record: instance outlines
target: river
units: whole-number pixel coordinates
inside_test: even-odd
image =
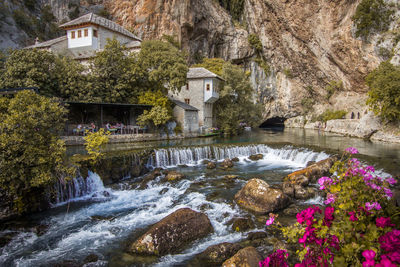
[[[265,220],[240,209],[233,201],[234,194],[251,178],[258,177],[273,185],[280,184],[284,176],[291,172],[305,167],[307,162],[322,160],[351,146],[356,147],[360,152],[359,157],[366,163],[375,165],[380,171],[399,175],[400,145],[368,142],[363,140],[309,130],[292,129],[280,130],[251,131],[233,138],[203,138],[133,144],[109,145],[107,151],[129,150],[143,148],[154,148],[154,157],[147,163],[151,167],[160,167],[178,171],[186,175],[185,179],[174,182],[164,182],[161,177],[146,183],[144,187],[139,178],[126,179],[116,184],[104,186],[100,177],[95,173],[89,172],[89,177],[83,182],[78,180],[73,187],[81,193],[68,201],[57,201],[52,209],[2,226],[1,236],[9,235],[11,241],[1,246],[0,266],[53,266],[59,263],[77,262],[82,264],[87,256],[95,255],[97,261],[85,266],[184,266],[192,263],[193,257],[211,245],[226,242],[239,242],[251,231],[263,230]],[[132,255],[126,252],[129,244],[138,237],[150,226],[176,210],[185,206],[205,213],[209,218],[214,228],[214,233],[189,245],[179,254],[163,256],[157,259]],[[203,159],[214,159],[220,161],[238,156],[239,160],[232,169],[225,171],[220,169],[208,170],[202,162]],[[246,232],[236,232],[232,227],[232,218],[244,217],[254,222],[254,228]],[[322,204],[322,198],[318,195],[309,200],[297,201],[297,205]],[[36,225],[47,225],[48,229],[41,235],[30,229]],[[248,156],[258,153],[264,154],[264,159],[255,162],[248,160]],[[82,152],[82,147],[70,147],[69,154]],[[236,179],[227,179],[224,175],[237,175]],[[285,216],[281,214],[283,221]]]

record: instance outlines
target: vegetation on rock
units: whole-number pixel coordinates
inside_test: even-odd
[[[355,24],[356,28],[355,36],[358,37],[368,38],[371,33],[376,32],[381,32],[387,30],[391,21],[391,17],[393,12],[385,2],[384,0],[362,0],[358,6],[354,15],[352,19]]]
[[[394,122],[400,120],[400,67],[392,65],[390,62],[382,62],[379,67],[370,73],[366,78],[366,82],[369,87],[368,97],[367,104],[371,107],[375,114],[379,115],[384,121],[389,122]]]
[[[15,209],[19,212],[25,212],[29,203],[29,197],[32,191],[39,190],[55,181],[57,176],[67,170],[64,160],[65,154],[65,149],[64,142],[59,138],[59,134],[64,126],[66,111],[57,101],[39,95],[32,91],[21,91],[11,98],[0,97],[0,187],[8,192],[14,199]]]
[[[259,38],[256,34],[250,34],[248,37],[248,41],[251,47],[255,49],[257,53],[258,52],[262,52],[263,47],[262,44],[261,40]]]
[[[343,119],[347,112],[343,110],[333,111],[329,109],[325,111],[324,112],[314,119],[314,121],[319,121],[326,122],[330,120],[341,119]]]
[[[334,93],[343,89],[343,83],[338,81],[333,81],[335,80],[331,81],[330,81],[328,85],[325,87],[326,93],[326,99],[329,100]]]
[[[234,20],[238,21],[240,20],[244,10],[244,0],[219,0],[220,5],[226,9],[231,15]]]

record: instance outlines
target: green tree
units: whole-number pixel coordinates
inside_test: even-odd
[[[58,56],[55,60],[55,68],[54,77],[57,82],[57,87],[55,91],[54,95],[68,101],[95,102],[100,102],[100,98],[96,96],[96,88],[92,88],[90,81],[90,75],[86,75],[87,70],[85,66],[74,60],[68,57]]]
[[[95,96],[103,102],[118,103],[136,103],[139,93],[143,90],[150,88],[148,78],[149,74],[145,66],[140,64],[138,60],[138,55],[134,54],[128,54],[124,45],[122,45],[115,39],[108,39],[105,47],[103,51],[97,53],[91,62],[91,73],[89,77],[90,83],[95,92]]]
[[[1,77],[0,82],[0,87],[5,88],[30,87],[38,87],[40,95],[60,97],[66,100],[83,101],[89,101],[94,99],[93,91],[87,81],[87,77],[84,73],[86,70],[84,66],[70,58],[61,56],[56,56],[48,51],[33,49],[24,49],[22,50],[12,50],[4,64],[4,70],[0,72]],[[1,62],[0,67],[1,70]]]
[[[97,95],[102,101],[112,103],[121,103],[128,102],[134,95],[136,85],[134,81],[135,75],[132,76],[132,67],[135,63],[135,58],[130,56],[126,55],[125,50],[126,50],[125,46],[121,45],[117,39],[113,38],[108,40],[106,45],[103,51],[98,52],[91,62],[91,74],[90,78]]]
[[[105,129],[101,128],[96,132],[86,132],[86,134],[84,138],[85,142],[85,148],[89,155],[91,160],[93,163],[97,163],[99,159],[101,159],[104,155],[101,151],[104,146],[109,142],[109,137],[107,136],[111,133],[109,132],[105,132]]]
[[[60,132],[64,126],[67,111],[56,101],[37,94],[31,91],[23,91],[16,94],[14,98],[1,98],[0,103],[0,187],[8,193],[14,198],[15,209],[22,213],[33,203],[29,203],[29,196],[33,191],[41,190],[56,180],[57,175],[67,170],[64,164],[65,150],[65,144],[59,137]]]
[[[253,89],[250,83],[249,78],[243,70],[238,66],[226,62],[223,67],[222,77],[226,80],[220,93],[220,97],[214,105],[216,113],[218,126],[223,130],[225,134],[238,134],[241,128],[240,123],[244,123],[249,126],[255,126],[260,123],[262,111],[262,106],[253,102]]]
[[[188,70],[185,55],[170,43],[154,40],[142,42],[141,50],[138,56],[138,65],[147,72],[147,80],[144,87],[150,90],[163,92],[166,95],[168,91],[179,92],[182,86],[186,85],[186,77]]]
[[[8,57],[5,66],[5,70],[0,81],[0,87],[6,88],[29,87],[37,87],[40,89],[40,93],[46,96],[52,96],[56,95],[57,88],[58,84],[54,74],[56,72],[55,63],[55,56],[50,52],[42,50],[32,49],[24,49],[20,50],[13,50]]]
[[[192,66],[195,67],[201,67],[205,68],[210,71],[220,76],[222,76],[223,71],[223,67],[226,62],[221,58],[204,58],[201,63],[199,63]]]
[[[400,67],[392,65],[390,62],[386,61],[381,63],[379,67],[370,73],[366,78],[366,82],[369,87],[368,97],[367,104],[371,107],[375,114],[379,115],[384,121],[390,122],[395,121],[399,121],[400,117]]]
[[[355,33],[356,37],[361,37],[368,38],[372,31],[384,31],[388,29],[391,19],[393,12],[387,5],[384,0],[362,0],[358,6],[354,15],[352,19],[355,24],[356,28],[356,32]]]
[[[158,129],[163,126],[169,121],[173,118],[172,117],[169,112],[167,108],[160,106],[155,106],[149,111],[145,110],[143,114],[138,117],[138,124],[142,126],[147,126]]]
[[[168,109],[171,114],[172,114],[172,106],[171,102],[168,98],[168,97],[163,94],[163,92],[159,91],[154,91],[156,92],[150,91],[146,91],[148,92],[142,92],[139,96],[138,103],[141,104],[151,105],[155,106],[159,106]]]
[[[149,91],[142,93],[139,97],[139,104],[154,105],[150,111],[144,111],[143,115],[139,117],[139,124],[143,126],[148,125],[146,126],[158,128],[165,124],[173,118],[172,104],[170,100],[165,96],[163,92],[159,91]]]

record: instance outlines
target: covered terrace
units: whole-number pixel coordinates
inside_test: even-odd
[[[96,103],[74,102],[65,102],[66,106],[69,110],[67,123],[65,129],[65,135],[84,135],[85,130],[92,131],[96,131],[100,128],[106,129],[113,134],[138,134],[140,130],[143,133],[148,130],[137,125],[137,117],[143,113],[143,111],[151,109],[152,105],[114,103]]]

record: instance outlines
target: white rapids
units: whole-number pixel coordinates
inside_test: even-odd
[[[162,257],[157,261],[156,266],[169,266],[181,264],[208,247],[223,242],[237,242],[244,238],[247,233],[239,233],[232,230],[229,221],[236,217],[244,216],[248,213],[242,210],[232,201],[217,199],[207,198],[207,190],[214,190],[213,185],[209,184],[201,189],[197,188],[197,184],[218,179],[207,176],[203,174],[194,175],[175,183],[162,183],[157,180],[149,182],[145,190],[124,190],[105,188],[99,176],[94,173],[90,173],[88,178],[84,180],[77,178],[68,185],[56,188],[59,195],[55,204],[56,208],[42,215],[41,224],[51,225],[47,232],[41,236],[31,233],[22,232],[15,236],[10,243],[0,249],[0,266],[51,266],[64,260],[77,260],[81,262],[88,254],[95,254],[99,256],[98,266],[107,266],[111,259],[107,256],[113,251],[125,251],[126,247],[123,243],[133,235],[139,235],[148,227],[180,208],[188,207],[197,211],[203,211],[209,218],[214,228],[214,232],[207,237],[197,241],[181,253]],[[273,170],[287,171],[305,166],[308,161],[319,161],[329,156],[322,152],[318,153],[305,149],[295,149],[288,147],[280,149],[274,149],[264,145],[253,145],[245,147],[234,146],[226,147],[209,147],[156,149],[154,158],[150,164],[155,167],[171,167],[183,164],[196,166],[196,168],[186,168],[186,172],[195,169],[200,173],[204,171],[199,164],[202,159],[209,159],[222,160],[226,158],[239,157],[242,168],[248,166],[252,169],[255,165],[261,173]],[[247,160],[248,155],[263,153],[264,159],[257,162],[251,162]],[[71,209],[64,203],[83,201],[79,207],[72,207],[80,203],[71,203]],[[242,186],[243,181],[235,181],[235,191]]]

